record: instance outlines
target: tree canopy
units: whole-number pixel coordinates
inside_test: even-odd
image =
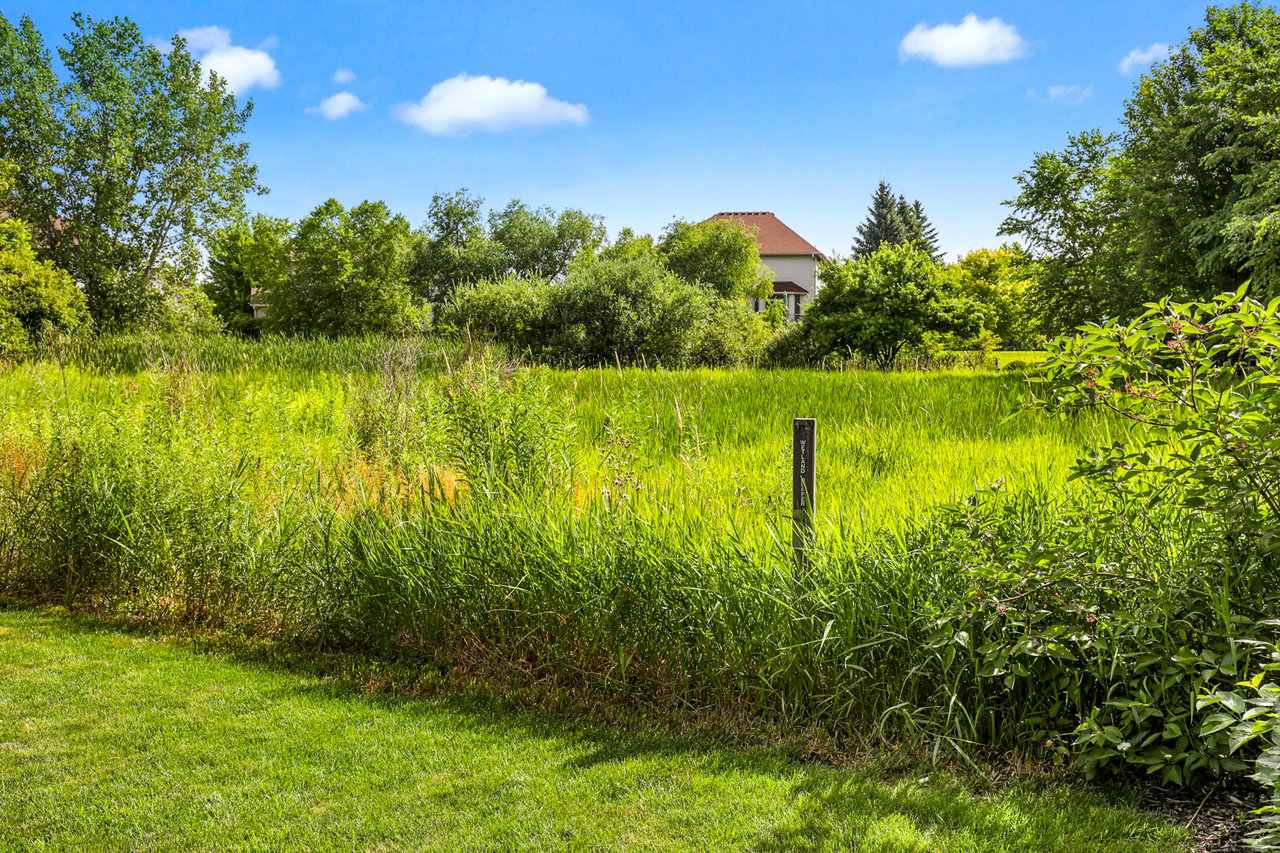
[[[1013,208],[1000,233],[1018,236],[1042,265],[1043,276],[1035,294],[1048,320],[1061,330],[1101,316],[1126,317],[1138,313],[1143,304],[1165,296],[1202,300],[1251,280],[1258,296],[1280,294],[1280,15],[1272,8],[1245,2],[1228,8],[1209,7],[1203,27],[1193,30],[1186,41],[1143,75],[1125,107],[1120,135],[1109,135],[1095,130],[1069,137],[1065,151],[1037,154],[1031,167],[1018,177],[1019,195],[1005,203]]]
[[[83,284],[92,316],[105,326],[132,326],[162,313],[167,291],[193,284],[198,263],[198,243],[220,223],[242,211],[246,193],[262,191],[241,136],[253,105],[239,106],[223,80],[212,72],[206,75],[176,35],[167,53],[146,41],[137,26],[127,19],[94,20],[77,12],[65,46],[57,51],[64,71],[59,75],[38,31],[27,16],[16,27],[0,14],[0,156],[17,164],[17,177],[2,203],[9,211],[32,224],[38,254],[65,269]]]
[[[333,336],[371,332],[401,333],[412,327],[419,319],[405,276],[412,231],[405,217],[391,214],[385,203],[366,201],[347,210],[337,200],[328,199],[300,222],[291,246],[293,269],[289,276],[270,289],[266,330],[295,334]]]
[[[699,282],[708,286],[723,298],[766,297],[771,290],[772,274],[761,261],[756,235],[739,219],[720,219],[693,223],[677,220],[670,224],[664,232],[658,250],[669,270],[689,282]]]
[[[895,196],[889,184],[882,180],[873,194],[866,218],[858,227],[853,246],[854,257],[867,257],[883,245],[911,244],[925,251],[934,262],[941,262],[941,256],[937,231],[928,218],[920,201],[908,202],[904,195]]]
[[[977,333],[981,319],[977,305],[954,292],[940,267],[921,248],[905,243],[883,245],[866,257],[827,263],[820,272],[824,285],[802,318],[815,355],[853,351],[886,368],[892,365],[904,347],[920,345],[926,332],[950,333],[965,336]]]
[[[484,201],[463,190],[433,196],[427,219],[416,241],[408,279],[416,293],[434,304],[442,304],[457,286],[485,279],[495,279],[510,275],[557,279],[566,275],[571,261],[583,251],[592,251],[604,240],[605,232],[599,218],[575,209],[556,211],[548,207],[533,209],[514,199],[501,210],[491,211],[486,220],[482,212]]]
[[[20,358],[29,352],[36,336],[45,324],[69,331],[77,330],[89,321],[85,298],[69,275],[49,262],[37,259],[26,224],[13,218],[2,218],[0,222],[0,358]]]
[[[1038,321],[1030,296],[1038,270],[1034,264],[1019,247],[1003,246],[998,249],[980,249],[969,252],[945,270],[955,293],[970,300],[976,307],[984,329],[998,336],[1004,344],[1022,348],[1032,348],[1038,336]]]
[[[234,332],[256,334],[259,324],[255,319],[251,302],[255,296],[268,301],[272,292],[287,284],[291,271],[291,249],[293,225],[289,220],[258,215],[249,220],[236,221],[216,230],[208,241],[208,259],[209,273],[204,282],[204,290],[212,303],[215,316]]]

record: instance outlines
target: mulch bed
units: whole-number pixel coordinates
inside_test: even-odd
[[[1258,786],[1244,779],[1224,779],[1210,789],[1197,793],[1177,788],[1165,788],[1154,785],[1144,786],[1142,800],[1144,806],[1163,815],[1172,821],[1188,827],[1194,833],[1193,850],[1197,853],[1243,853],[1250,849],[1245,842],[1245,837],[1251,827],[1251,812],[1268,802],[1264,791]]]

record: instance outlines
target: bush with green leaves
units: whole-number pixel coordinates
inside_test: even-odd
[[[760,360],[769,331],[764,317],[759,313],[752,311],[748,303],[740,299],[712,298],[707,312],[698,331],[698,336],[690,356],[690,364],[712,367],[756,364]]]
[[[1038,320],[1031,298],[1031,290],[1035,283],[1037,267],[1018,246],[1003,246],[997,250],[981,249],[971,251],[945,270],[956,291],[977,304],[983,329],[999,337],[1007,348],[1035,349],[1038,338]]]
[[[552,286],[547,280],[508,275],[500,278],[483,280],[460,286],[453,291],[446,302],[436,310],[434,317],[435,329],[457,338],[469,334],[487,337],[506,346],[515,353],[541,354],[546,346],[549,333],[547,315]]]
[[[687,363],[697,340],[697,332],[709,311],[709,293],[705,287],[687,282],[666,269],[658,257],[644,255],[620,260],[595,260],[574,267],[563,284],[552,289],[546,315],[551,332],[547,346],[557,359],[569,364],[590,365],[624,362],[676,367]]]
[[[1272,646],[1270,660],[1252,677],[1234,686],[1245,690],[1216,690],[1201,696],[1196,709],[1217,709],[1202,722],[1202,734],[1224,731],[1228,733],[1231,751],[1235,752],[1249,745],[1262,746],[1251,778],[1271,791],[1271,802],[1257,811],[1258,823],[1248,839],[1251,846],[1259,850],[1280,850],[1280,682],[1276,674],[1280,672],[1280,647]]]
[[[35,338],[46,324],[64,331],[74,331],[88,324],[89,318],[85,297],[77,287],[69,274],[46,261],[38,261],[26,225],[18,219],[0,219],[0,358],[21,358],[31,351]]]
[[[705,284],[723,298],[765,298],[771,289],[772,273],[761,261],[755,230],[739,219],[715,219],[692,223],[677,220],[668,226],[657,249],[668,269],[686,281]]]
[[[676,367],[691,364],[699,347],[709,358],[750,357],[756,333],[744,303],[740,312],[722,306],[706,287],[684,281],[667,270],[657,256],[649,253],[626,257],[599,257],[575,263],[564,281],[554,282],[510,276],[461,286],[437,313],[437,327],[450,333],[479,335],[510,348],[513,354],[526,353],[554,364],[585,365],[621,363]],[[713,312],[727,324],[724,329],[708,329]]]
[[[1132,513],[1151,514],[1170,507],[1193,544],[1188,558],[1221,585],[1218,595],[1206,591],[1205,613],[1183,649],[1162,664],[1165,677],[1180,668],[1186,673],[1171,696],[1129,695],[1084,722],[1078,732],[1085,759],[1100,764],[1113,760],[1168,769],[1179,752],[1191,752],[1180,773],[1203,768],[1237,770],[1245,765],[1235,754],[1248,741],[1226,711],[1244,715],[1247,701],[1228,688],[1246,676],[1264,644],[1274,642],[1276,623],[1268,618],[1280,603],[1280,542],[1275,533],[1280,514],[1280,362],[1280,297],[1263,306],[1241,289],[1202,303],[1155,302],[1133,322],[1088,326],[1077,336],[1052,342],[1035,405],[1053,413],[1103,408],[1138,425],[1124,439],[1100,448],[1078,465],[1077,475],[1104,486]],[[1198,702],[1195,714],[1186,711],[1186,692],[1197,676],[1210,699]],[[1168,726],[1171,703],[1182,708],[1180,725]],[[1116,516],[1101,515],[1096,523],[1116,526]],[[1155,611],[1156,619],[1172,615],[1167,608]],[[1213,706],[1220,709],[1205,717],[1197,713]],[[1261,680],[1245,682],[1261,692]],[[1252,736],[1264,734],[1271,726],[1264,724]]]
[[[215,231],[208,242],[208,276],[204,284],[204,291],[212,303],[214,314],[229,330],[256,337],[263,324],[254,314],[252,303],[255,296],[269,303],[271,292],[288,283],[292,262],[290,255],[293,227],[289,220],[257,215],[250,220],[234,222]]]
[[[406,273],[410,239],[409,223],[401,216],[392,214],[383,202],[366,201],[348,210],[331,198],[319,206],[300,222],[292,245],[292,273],[271,289],[265,330],[288,334],[336,336],[374,332],[403,333],[421,325],[422,314],[407,284]]]
[[[865,257],[824,264],[821,273],[823,287],[801,319],[818,355],[861,355],[882,368],[889,368],[905,347],[919,346],[928,332],[954,333],[965,337],[977,333],[981,318],[973,302],[954,293],[940,267],[922,250],[909,244],[884,244]]]

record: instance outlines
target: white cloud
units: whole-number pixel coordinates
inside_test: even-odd
[[[1025,57],[1029,54],[1029,46],[1014,27],[997,18],[984,20],[968,13],[960,24],[941,24],[929,27],[922,23],[916,25],[903,39],[899,47],[900,60],[918,59],[931,62],[944,67],[966,67],[1004,63]]]
[[[537,83],[484,76],[472,76],[464,73],[434,85],[425,97],[418,102],[398,105],[393,112],[398,119],[434,135],[464,135],[474,131],[500,132],[562,124],[585,125],[589,118],[586,105],[572,104],[550,97],[545,87]]]
[[[323,100],[316,107],[308,108],[307,112],[320,114],[327,119],[334,120],[343,118],[353,112],[367,108],[366,106],[357,96],[352,93],[344,91],[335,94]]]
[[[1129,74],[1136,68],[1148,65],[1155,60],[1162,58],[1168,55],[1170,51],[1170,45],[1162,43],[1155,43],[1146,48],[1135,48],[1124,57],[1118,65],[1118,70],[1123,74]]]
[[[208,26],[181,30],[177,34],[186,40],[187,48],[200,63],[205,71],[213,70],[226,80],[229,91],[238,93],[255,86],[273,88],[279,84],[280,76],[273,59],[266,50],[275,45],[274,39],[269,39],[256,49],[232,44],[230,30],[219,26]]]
[[[348,68],[339,68],[332,76],[332,81],[337,84],[344,85],[353,82],[356,78],[356,74]]]
[[[1093,96],[1093,90],[1091,86],[1083,87],[1076,85],[1055,85],[1049,87],[1046,93],[1041,94],[1033,90],[1028,91],[1028,96],[1034,100],[1046,103],[1057,103],[1071,105],[1079,105]]]

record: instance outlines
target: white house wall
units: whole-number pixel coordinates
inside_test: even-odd
[[[804,298],[807,302],[817,291],[817,262],[813,255],[764,255],[761,259],[772,272],[774,281],[790,281],[803,288],[808,292],[809,296]]]

